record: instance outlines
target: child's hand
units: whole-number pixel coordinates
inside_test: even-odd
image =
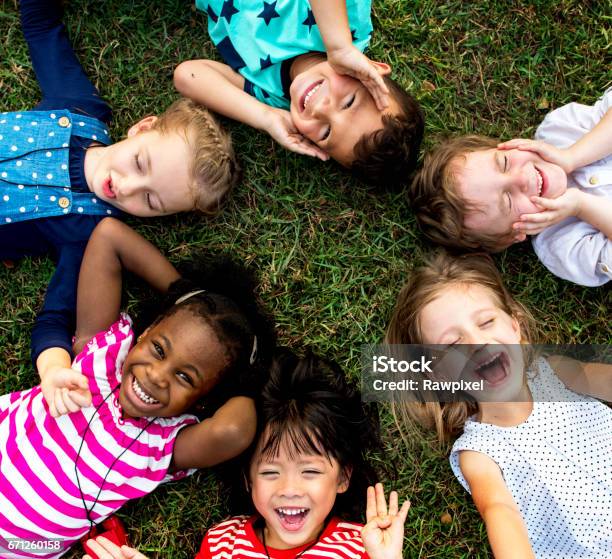
[[[59,367],[49,367],[41,377],[41,390],[48,405],[52,417],[56,417],[77,411],[82,408],[91,405],[92,398],[88,386],[88,380],[82,373],[69,368]]]
[[[389,90],[377,68],[375,63],[362,53],[358,48],[351,44],[343,48],[328,52],[328,61],[334,70],[340,74],[347,75],[352,77],[361,81],[373,98],[378,109],[382,111],[389,106]]]
[[[383,485],[378,482],[375,487],[369,487],[367,491],[366,525],[362,529],[361,535],[366,551],[371,559],[402,559],[404,525],[410,506],[410,502],[406,500],[398,511],[398,494],[394,490],[390,494],[388,511]]]
[[[272,107],[268,107],[268,114],[265,129],[271,137],[288,150],[301,154],[319,158],[324,161],[329,160],[329,155],[305,137],[298,131],[293,122],[289,111]]]
[[[124,545],[120,547],[103,536],[99,536],[96,540],[91,539],[87,541],[87,544],[91,549],[97,555],[99,559],[147,559],[147,557],[135,549]],[[85,554],[82,559],[92,559],[91,555]]]
[[[513,223],[513,231],[520,232],[530,235],[536,235],[546,228],[563,220],[571,216],[577,216],[580,210],[580,204],[582,199],[585,194],[576,188],[570,188],[562,195],[556,198],[552,199],[533,196],[530,198],[533,203],[542,208],[542,212],[520,215],[520,221]]]
[[[552,145],[542,141],[526,139],[514,139],[506,142],[500,143],[497,147],[502,150],[517,149],[524,151],[529,151],[535,153],[545,160],[561,167],[566,173],[570,173],[576,168],[573,161],[571,149],[560,149]]]

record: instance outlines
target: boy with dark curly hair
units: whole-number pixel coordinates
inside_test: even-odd
[[[174,75],[175,86],[183,94],[219,113],[267,132],[278,142],[289,150],[326,160],[330,157],[366,181],[392,189],[406,182],[416,163],[424,126],[423,114],[417,102],[387,75],[392,71],[388,64],[372,61],[363,54],[371,36],[370,1],[344,0],[277,0],[273,1],[197,0],[196,6],[207,13],[209,34],[226,64],[210,60],[191,60],[178,65]]]

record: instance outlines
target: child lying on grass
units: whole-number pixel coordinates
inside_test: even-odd
[[[325,159],[330,157],[370,182],[388,187],[404,184],[416,163],[424,125],[421,109],[415,100],[388,77],[391,70],[388,64],[371,61],[361,52],[368,44],[372,30],[370,18],[370,1],[342,0],[279,0],[268,2],[223,0],[197,1],[195,6],[207,12],[209,34],[226,64],[208,60],[185,61],[175,69],[175,85],[180,92],[219,113],[267,132],[284,147],[296,152]]]

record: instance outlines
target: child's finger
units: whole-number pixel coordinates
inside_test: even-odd
[[[387,516],[387,505],[383,487],[382,483],[377,483],[375,486],[376,499],[377,513],[378,516]]]
[[[123,555],[120,547],[110,540],[103,536],[98,536],[95,541],[101,545],[106,551],[111,553],[112,557],[116,557],[121,558]]]
[[[373,519],[377,516],[375,490],[373,486],[369,486],[367,490],[366,518],[367,522],[371,521]]]
[[[56,388],[55,393],[54,399],[54,403],[58,416],[68,413],[68,411],[63,401],[62,394],[62,388]]]
[[[71,390],[69,393],[70,398],[79,408],[90,407],[92,399],[91,394],[88,390],[84,392],[76,390]]]
[[[395,490],[390,493],[389,500],[389,507],[388,512],[389,516],[393,516],[397,515],[399,506],[398,503],[398,494]]]
[[[100,543],[96,540],[91,539],[86,542],[91,551],[100,559],[116,559],[109,552],[105,550]],[[122,557],[120,555],[116,557]]]
[[[522,144],[528,140],[520,138],[515,138],[513,139],[499,143],[497,146],[498,149],[516,149],[518,145]]]
[[[406,500],[402,505],[397,516],[401,520],[402,524],[404,524],[406,520],[411,504],[409,500]]]
[[[62,391],[62,398],[64,405],[66,408],[68,413],[72,413],[78,411],[81,407],[73,400],[72,396],[72,392],[65,388]]]

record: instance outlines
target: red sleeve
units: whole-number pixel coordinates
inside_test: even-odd
[[[206,534],[202,541],[202,543],[199,551],[195,558],[196,559],[212,559],[212,556],[210,550],[208,539],[208,534]]]

